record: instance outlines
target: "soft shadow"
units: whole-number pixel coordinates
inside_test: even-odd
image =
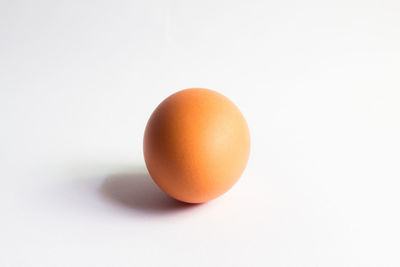
[[[159,214],[176,212],[192,208],[198,205],[180,202],[168,196],[158,188],[156,184],[152,180],[149,174],[143,173],[122,173],[118,174],[109,175],[101,186],[100,188],[100,192],[103,197],[120,206],[134,210],[152,214]]]

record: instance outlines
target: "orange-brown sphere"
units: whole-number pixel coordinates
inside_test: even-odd
[[[190,203],[201,203],[216,198],[231,188],[234,183],[238,180],[246,166],[250,150],[250,137],[247,124],[239,109],[226,97],[214,91],[206,89],[194,88],[180,91],[166,98],[153,112],[147,124],[144,136],[144,156],[147,168],[154,181],[165,193],[178,200]]]

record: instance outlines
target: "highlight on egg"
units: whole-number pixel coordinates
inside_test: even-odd
[[[250,151],[250,136],[248,126],[244,117],[236,105],[223,95],[215,91],[201,88],[192,88],[179,91],[169,96],[158,105],[150,117],[146,126],[143,143],[144,159],[150,175],[156,184],[168,195],[180,201],[190,203],[202,203],[214,199],[229,190],[241,176],[247,164]]]

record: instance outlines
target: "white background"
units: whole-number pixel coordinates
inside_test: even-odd
[[[0,266],[349,266],[400,266],[400,195],[400,1],[365,0],[202,1],[22,1],[0,0]],[[182,205],[166,197],[152,182],[146,173],[142,152],[142,139],[145,125],[152,111],[166,96],[187,87],[203,87],[217,90],[235,102],[247,118],[252,138],[252,151],[247,169],[233,189],[215,201],[195,206]]]

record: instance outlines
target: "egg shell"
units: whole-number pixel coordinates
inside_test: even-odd
[[[166,98],[153,112],[148,122],[145,130],[143,146],[145,162],[148,170],[155,183],[168,195],[180,201],[191,203],[203,203],[219,196],[231,188],[240,177],[246,166],[250,151],[250,136],[248,127],[245,119],[240,111],[228,98],[213,90],[198,88],[192,88],[180,91]]]

